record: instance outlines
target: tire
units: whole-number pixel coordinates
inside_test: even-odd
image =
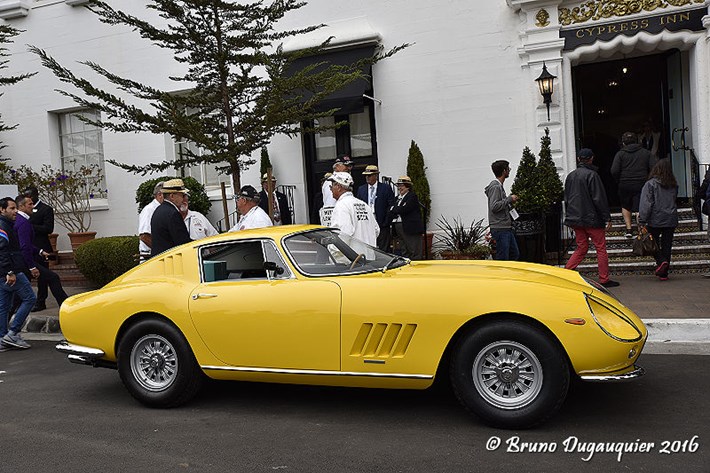
[[[566,397],[570,380],[570,375],[567,357],[557,341],[540,329],[524,322],[508,320],[493,322],[473,330],[463,336],[454,349],[450,367],[452,386],[457,397],[464,407],[491,426],[509,429],[521,429],[533,427],[547,420],[560,408]]]
[[[204,376],[184,336],[173,325],[157,320],[143,320],[131,327],[120,342],[118,353],[118,369],[121,380],[131,395],[140,402],[148,406],[165,408],[176,407],[185,403],[192,399],[200,389]]]

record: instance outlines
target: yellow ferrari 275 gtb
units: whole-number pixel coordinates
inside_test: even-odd
[[[432,385],[436,376],[447,376],[460,402],[486,423],[503,428],[526,428],[543,422],[558,410],[567,394],[571,376],[590,381],[630,380],[644,374],[635,364],[648,335],[641,320],[602,287],[572,271],[536,264],[490,261],[413,261],[377,250],[334,230],[313,226],[286,226],[224,234],[176,247],[131,270],[99,290],[70,297],[61,307],[60,322],[66,340],[56,347],[74,363],[117,368],[123,383],[136,400],[150,406],[180,406],[195,396],[205,376],[216,379],[356,387],[424,389]]]

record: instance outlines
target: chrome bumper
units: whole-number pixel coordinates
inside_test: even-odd
[[[639,378],[645,374],[645,370],[641,367],[635,365],[633,370],[629,372],[622,374],[612,374],[590,375],[585,375],[579,376],[583,381],[602,382],[620,382],[633,380]]]
[[[115,363],[109,362],[101,359],[105,354],[102,350],[94,348],[72,344],[66,341],[62,341],[54,347],[61,353],[66,354],[69,361],[73,363],[97,367],[108,367],[115,368]]]

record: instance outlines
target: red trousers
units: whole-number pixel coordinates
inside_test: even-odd
[[[573,227],[577,247],[565,266],[566,269],[575,269],[582,261],[588,252],[589,244],[589,239],[591,239],[597,253],[597,257],[599,278],[599,282],[604,283],[609,280],[609,275],[608,256],[606,248],[605,228],[577,227]]]

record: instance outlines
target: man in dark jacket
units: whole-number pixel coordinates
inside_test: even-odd
[[[5,274],[5,281],[0,283],[0,351],[5,351],[12,348],[27,349],[31,346],[19,335],[25,321],[36,301],[36,297],[29,281],[23,272],[25,267],[20,248],[19,241],[14,228],[17,211],[16,202],[11,198],[7,197],[0,199],[0,274]],[[15,296],[22,300],[8,330],[8,321]]]
[[[606,194],[596,166],[592,165],[594,155],[591,149],[584,148],[579,151],[577,159],[578,167],[567,176],[564,187],[566,207],[566,217],[564,223],[574,230],[577,247],[565,266],[566,269],[575,269],[585,257],[588,251],[590,238],[596,249],[599,278],[599,283],[606,287],[617,287],[619,283],[609,279],[608,256],[606,246],[605,230],[611,228],[611,217]]]
[[[34,208],[30,216],[30,222],[34,231],[33,245],[51,254],[54,250],[48,237],[54,230],[54,212],[52,207],[39,199],[38,189],[34,186],[29,186],[23,194],[31,198],[34,204]],[[40,278],[37,283],[37,302],[31,312],[40,311],[46,309],[46,300],[48,296],[48,281],[44,278]],[[48,263],[43,259],[37,262],[39,265],[47,269],[49,268]]]
[[[288,225],[292,224],[292,216],[286,195],[276,190],[275,188],[277,179],[272,175],[271,179],[272,183],[271,185],[273,193],[272,196],[272,204],[274,207],[272,213],[273,224],[276,226],[281,225]],[[262,178],[262,190],[259,195],[260,195],[259,205],[268,215],[269,198],[268,200],[267,190],[268,174],[265,173]]]
[[[151,219],[151,237],[152,241],[151,252],[151,257],[155,256],[172,248],[192,241],[179,210],[184,201],[184,196],[189,193],[181,179],[173,179],[163,182],[162,193],[164,197],[162,204],[156,208]]]
[[[388,218],[394,224],[395,240],[399,242],[404,256],[414,260],[418,260],[422,259],[422,235],[426,230],[421,211],[419,199],[414,191],[412,190],[413,184],[411,180],[408,176],[401,176],[396,183],[399,194],[394,205],[390,208]]]
[[[391,187],[387,184],[379,182],[379,168],[375,165],[368,165],[362,175],[365,176],[366,184],[361,185],[358,189],[356,195],[357,198],[369,204],[373,209],[378,224],[380,228],[380,232],[377,238],[377,247],[384,251],[388,251],[391,239],[390,226],[387,217],[388,210],[395,204],[395,197]]]
[[[627,132],[622,135],[622,143],[623,147],[615,156],[610,171],[612,176],[618,184],[618,192],[626,228],[626,238],[633,238],[632,219],[632,212],[638,212],[641,191],[656,161],[648,150],[637,143],[637,135],[631,132]]]
[[[33,244],[34,236],[34,231],[29,219],[33,209],[33,201],[29,196],[23,195],[17,196],[16,205],[18,210],[14,225],[15,230],[17,235],[26,269],[28,278],[38,278],[38,282],[43,281],[48,285],[59,307],[68,297],[62,286],[59,276],[53,271],[38,263],[45,260],[50,255],[44,250],[37,247]],[[34,304],[36,309],[38,304]]]

